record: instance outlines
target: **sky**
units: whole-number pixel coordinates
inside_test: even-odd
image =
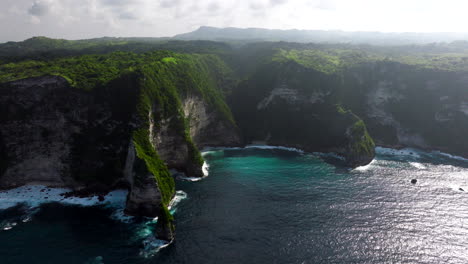
[[[107,36],[120,37],[153,37],[170,36],[195,30],[201,26],[228,27],[251,27],[281,29],[309,29],[359,31],[404,32],[466,32],[468,23],[466,12],[468,8],[468,1],[462,0],[0,0],[0,42],[23,40],[35,36],[45,36],[54,38],[81,39]]]

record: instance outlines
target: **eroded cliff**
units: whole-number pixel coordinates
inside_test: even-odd
[[[372,136],[379,145],[394,147],[415,147],[430,150],[437,150],[463,156],[468,158],[468,142],[464,139],[468,131],[468,92],[466,88],[468,84],[468,74],[461,72],[423,68],[387,61],[388,62],[366,63],[350,68],[343,75],[344,84],[339,92],[343,102],[365,121]]]
[[[367,164],[375,157],[374,142],[367,132],[364,122],[354,114],[338,105],[333,96],[333,89],[340,83],[333,76],[303,66],[294,62],[274,63],[263,65],[247,80],[241,83],[232,94],[229,99],[233,112],[247,142],[262,141],[272,145],[289,146],[311,152],[334,152],[343,156],[348,166],[353,167]]]
[[[175,183],[168,169],[175,169],[185,172],[188,176],[201,177],[203,160],[197,147],[223,145],[225,135],[230,145],[241,144],[237,128],[229,113],[221,109],[223,102],[212,98],[223,99],[214,76],[195,67],[210,62],[201,56],[167,57],[167,52],[155,55],[151,64],[141,64],[138,69],[124,70],[104,83],[90,85],[84,90],[79,83],[64,77],[48,75],[24,79],[0,84],[0,102],[2,113],[0,117],[0,155],[2,159],[0,181],[0,188],[10,188],[28,184],[41,184],[51,186],[71,188],[82,193],[104,192],[124,186],[129,188],[126,209],[126,214],[159,218],[156,231],[161,239],[172,240],[174,233],[173,219],[167,208],[175,193]],[[208,90],[202,83],[211,85]]]

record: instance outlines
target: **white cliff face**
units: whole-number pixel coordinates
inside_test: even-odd
[[[196,96],[190,96],[182,102],[185,117],[188,121],[191,139],[200,150],[204,147],[231,146],[237,146],[241,145],[241,137],[238,128],[220,113],[210,108],[203,100]]]
[[[169,168],[175,168],[180,169],[186,166],[189,162],[189,150],[187,143],[183,134],[179,131],[180,127],[174,127],[173,123],[177,117],[173,116],[161,121],[156,125],[151,117],[150,122],[150,141],[153,145],[157,151],[162,160],[164,160],[166,164]]]
[[[314,90],[312,91],[308,91],[308,94],[302,93],[295,89],[289,87],[287,84],[283,83],[270,91],[269,95],[261,100],[257,105],[257,110],[263,110],[267,109],[270,105],[276,101],[276,100],[281,99],[287,103],[292,106],[296,105],[299,103],[311,104],[320,103],[324,103],[326,96],[330,95],[330,91],[326,92]]]
[[[299,96],[297,90],[291,89],[285,84],[281,84],[270,92],[269,96],[260,101],[257,106],[257,110],[262,110],[266,108],[276,99],[280,98],[286,100],[289,104],[293,104],[298,101],[302,100]]]
[[[399,120],[388,110],[391,105],[396,105],[401,104],[402,101],[406,99],[405,95],[405,91],[408,88],[406,84],[401,82],[394,82],[386,80],[380,80],[373,90],[372,88],[367,95],[367,102],[368,108],[367,113],[368,117],[372,118],[382,125],[394,127],[399,144],[404,145],[416,146],[419,147],[426,148],[428,145],[423,136],[403,126]]]
[[[370,90],[370,91],[367,95],[367,104],[368,106],[367,115],[372,118],[378,119],[381,124],[386,125],[390,125],[398,127],[400,126],[398,122],[394,119],[392,114],[388,112],[385,108],[387,103],[397,103],[405,97],[401,94],[393,87],[393,83],[388,81],[379,81],[374,89]]]
[[[347,96],[352,97],[350,101],[359,116],[365,120],[370,133],[379,145],[399,147],[403,146],[418,147],[429,149],[435,149],[459,155],[468,155],[466,151],[466,142],[453,140],[461,137],[468,128],[468,103],[466,99],[468,95],[465,88],[468,84],[468,74],[461,72],[451,72],[439,71],[431,69],[415,68],[411,66],[392,63],[384,63],[377,65],[368,65],[363,68],[359,68],[347,75],[350,79],[345,80],[345,89],[348,81],[359,91],[356,95],[348,91]],[[365,100],[360,99],[362,95]]]

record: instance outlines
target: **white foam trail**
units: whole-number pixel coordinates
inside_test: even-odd
[[[422,157],[416,152],[420,152],[417,150],[409,148],[399,149],[395,149],[380,147],[376,147],[375,150],[377,154],[385,155],[398,156],[409,156],[417,158],[418,158]]]
[[[143,248],[139,253],[141,257],[148,258],[153,256],[157,253],[162,249],[167,247],[168,246],[172,243],[172,241],[168,242],[163,240],[158,239],[152,235],[146,238],[143,242]]]
[[[357,167],[352,170],[356,171],[365,171],[369,170],[375,161],[375,160],[376,159],[372,160],[369,164],[362,166]]]
[[[172,170],[170,171],[172,176],[179,180],[192,181],[192,182],[204,180],[202,179],[206,178],[209,174],[209,166],[205,161],[202,167],[203,176],[201,177],[195,177],[187,176],[185,173],[177,171],[178,170]]]
[[[71,197],[65,198],[62,194],[72,191],[70,189],[62,188],[49,188],[45,186],[35,185],[37,186],[24,186],[0,192],[0,209],[7,209],[23,203],[32,208],[37,207],[44,203],[57,202],[65,204],[87,206],[92,206],[102,204],[108,205],[114,207],[120,207],[125,204],[127,194],[127,190],[118,190],[111,192],[104,197],[104,201],[99,201],[98,196],[86,197],[82,198],[78,197]]]
[[[216,152],[224,150],[224,149],[213,150],[209,149],[211,150],[205,150],[201,152],[201,154],[203,158],[207,156],[208,155],[215,154]]]
[[[463,161],[468,161],[468,159],[460,156],[453,155],[446,153],[438,151],[433,151],[430,153],[446,157],[447,158]]]
[[[239,150],[244,148],[238,147],[206,147],[201,151],[201,155],[204,156],[206,155],[215,153],[219,151],[226,150]]]
[[[4,221],[0,224],[0,228],[1,230],[6,231],[10,230],[17,225],[17,221],[16,223],[15,220],[11,220],[9,221]]]
[[[427,169],[425,168],[427,167],[422,164],[417,162],[409,162],[410,165],[418,169],[425,170],[423,169]]]
[[[345,161],[345,158],[342,156],[341,156],[338,154],[331,152],[327,153],[319,152],[313,152],[312,154],[316,155],[320,157],[329,157],[344,161]]]
[[[184,191],[178,190],[175,195],[173,199],[170,202],[168,206],[168,208],[169,210],[176,206],[183,200],[187,198],[187,194]]]
[[[462,186],[452,184],[451,183],[448,187],[454,191],[459,192],[466,192],[468,191],[468,187]]]
[[[63,194],[71,191],[70,189],[62,188],[50,188],[45,186],[38,185],[34,186],[24,186],[4,191],[0,191],[0,210],[14,207],[20,204],[25,205],[25,214],[17,221],[24,223],[31,221],[35,213],[39,212],[39,206],[44,203],[57,202],[68,205],[90,206],[101,205],[119,209],[112,216],[122,221],[128,221],[128,220],[123,213],[127,194],[127,190],[117,190],[109,193],[105,196],[103,201],[99,201],[98,196],[86,197],[82,198],[78,197],[71,197],[65,198]],[[8,223],[3,225],[0,229],[6,230],[10,230],[16,225],[16,221],[13,225]]]
[[[188,181],[195,182],[203,180],[206,177],[193,177],[181,176],[177,176],[177,179]]]
[[[117,221],[119,221],[125,223],[131,223],[135,218],[135,217],[127,215],[124,213],[124,209],[123,208],[115,210],[112,214],[111,217],[111,218]]]
[[[304,153],[304,151],[296,148],[288,147],[279,146],[261,145],[248,145],[244,148],[249,149],[249,148],[260,149],[278,149],[283,150],[296,152],[300,153]]]
[[[205,162],[204,161],[202,168],[203,174],[205,177],[209,175],[209,165]]]

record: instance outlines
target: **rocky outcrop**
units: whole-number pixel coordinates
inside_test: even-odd
[[[151,217],[156,217],[159,213],[159,204],[162,199],[161,192],[159,191],[157,182],[154,176],[147,170],[143,160],[139,159],[136,155],[136,151],[133,142],[130,142],[128,152],[124,173],[125,178],[130,185],[130,190],[127,199],[125,213],[132,215],[141,215]],[[141,175],[137,175],[138,172]]]

